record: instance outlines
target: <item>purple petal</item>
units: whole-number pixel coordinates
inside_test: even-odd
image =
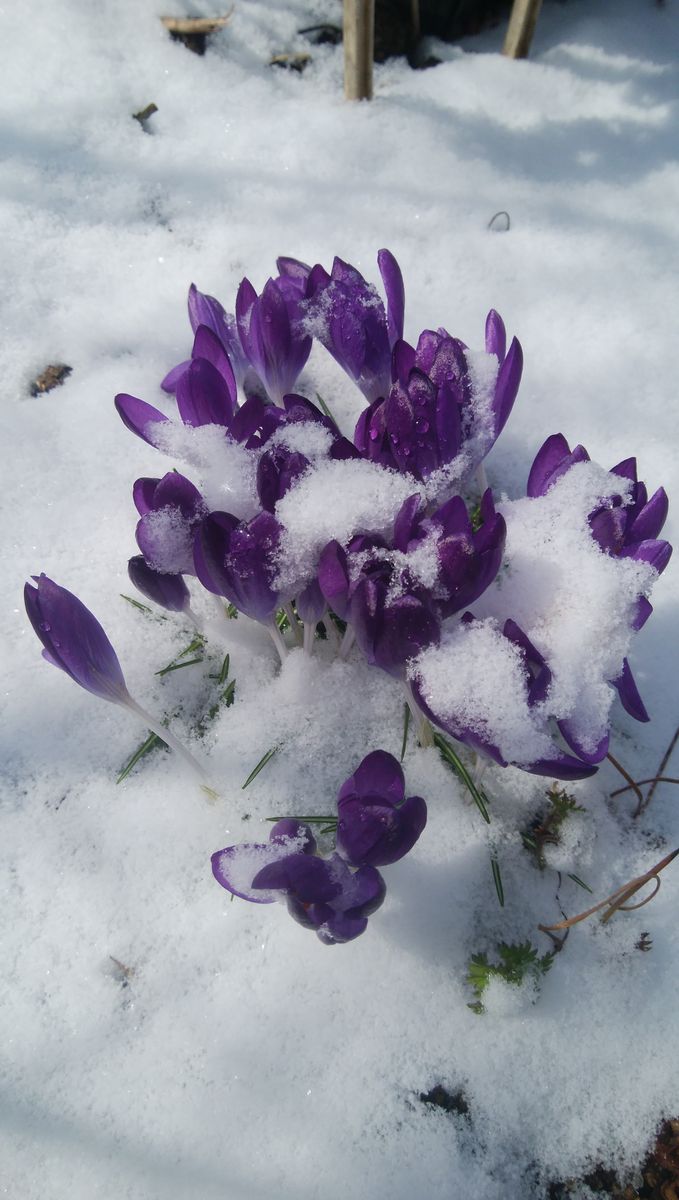
[[[316,841],[309,826],[293,818],[283,818],[274,824],[269,835],[269,842],[289,845],[291,841],[298,843],[296,848],[304,853],[313,854],[316,849]]]
[[[365,932],[368,923],[367,918],[351,916],[344,913],[330,913],[325,920],[320,920],[320,913],[314,923],[318,925],[316,931],[318,937],[325,945],[344,944],[353,940]]]
[[[485,345],[487,353],[495,355],[500,363],[504,361],[506,353],[506,332],[503,320],[495,310],[491,309],[487,315],[485,329]]]
[[[494,432],[496,439],[503,429],[510,414],[518,392],[523,369],[523,353],[520,343],[514,337],[507,354],[499,369],[492,406],[495,417]]]
[[[155,425],[166,423],[168,419],[160,412],[142,400],[130,395],[122,393],[116,396],[114,402],[117,410],[125,426],[133,433],[152,446],[157,447],[157,435],[155,431]]]
[[[376,798],[349,797],[338,802],[337,850],[353,866],[369,865],[377,867],[388,865],[401,859],[411,850],[425,826],[427,817],[426,805],[422,797],[410,797],[399,807],[381,802]]]
[[[326,602],[317,579],[315,579],[296,596],[296,607],[298,615],[304,624],[315,624],[320,621],[326,611]]]
[[[233,532],[239,526],[238,518],[228,513],[215,512],[209,515],[199,526],[196,532],[194,542],[194,563],[197,577],[205,588],[214,594],[228,597],[229,580],[225,572],[225,563]]]
[[[650,718],[641,698],[627,659],[625,658],[620,676],[613,682],[613,686],[617,689],[621,702],[626,711],[635,719],[640,722],[648,722]]]
[[[328,861],[302,852],[290,854],[276,862],[272,862],[262,868],[253,878],[253,888],[279,890],[292,894],[303,904],[319,902],[324,903],[333,901],[341,893],[341,884],[337,878],[337,874]]]
[[[587,451],[579,445],[571,452],[563,434],[555,434],[548,438],[538,452],[531,468],[528,480],[527,495],[531,498],[536,498],[545,494],[556,480],[572,466],[579,462],[590,460]]]
[[[176,395],[178,410],[184,424],[193,427],[208,425],[216,425],[228,428],[235,413],[235,403],[228,384],[213,364],[206,359],[196,357],[179,381]]]
[[[564,753],[556,756],[552,759],[545,759],[537,760],[531,764],[515,764],[528,773],[566,781],[574,781],[588,778],[597,773],[598,767],[594,765],[587,765],[579,759]]]
[[[589,765],[598,764],[605,758],[608,752],[610,736],[608,731],[605,732],[593,750],[586,749],[582,739],[570,720],[557,721],[558,728],[568,747],[576,753],[580,760]]]
[[[176,471],[169,471],[157,484],[152,507],[156,510],[167,506],[176,506],[186,520],[192,520],[205,512],[205,504],[200,492],[190,480]]]
[[[415,493],[404,502],[396,516],[394,523],[393,545],[396,550],[406,553],[410,542],[414,539],[419,521],[424,514],[425,502],[419,494]]]
[[[628,557],[635,560],[649,563],[659,574],[664,571],[672,555],[672,546],[664,540],[649,539],[632,545],[623,547],[620,553],[620,557]]]
[[[154,506],[155,489],[160,482],[159,478],[142,477],[136,480],[133,486],[133,501],[140,516],[152,510]]]
[[[27,612],[33,628],[49,656],[49,661],[63,669],[78,684],[100,698],[125,705],[130,699],[116,654],[102,627],[93,615],[75,595],[55,583],[42,573],[36,580],[37,588],[26,583],[24,595]]]
[[[337,616],[344,620],[347,614],[348,604],[349,576],[346,553],[338,541],[332,541],[326,545],[320,556],[318,575],[319,586],[328,605]]]
[[[397,341],[403,338],[405,297],[403,278],[399,265],[391,252],[382,248],[378,253],[377,260],[387,299],[387,324],[390,346],[394,346]]]
[[[231,407],[235,411],[237,399],[237,386],[233,368],[229,356],[217,335],[208,326],[200,325],[196,331],[192,353],[192,359],[200,358],[209,361],[216,369],[225,381],[231,400]]]
[[[637,541],[656,539],[663,527],[668,513],[669,502],[665,490],[661,487],[654,494],[637,515],[627,533],[628,538]]]
[[[211,857],[213,875],[219,884],[234,895],[254,903],[272,903],[278,898],[274,895],[263,895],[261,889],[253,890],[253,879],[267,863],[275,862],[281,855],[288,853],[284,845],[268,843],[266,844],[244,844],[232,846],[215,852]]]
[[[632,621],[632,627],[636,632],[641,629],[652,614],[653,608],[649,601],[643,596],[639,596],[636,603],[636,608],[635,615]]]
[[[190,601],[190,592],[181,574],[162,574],[149,567],[142,555],[131,557],[128,564],[128,574],[133,584],[142,595],[170,611],[182,612],[188,608]]]
[[[181,377],[191,364],[191,359],[181,362],[170,370],[162,380],[160,385],[162,389],[169,394],[175,394],[177,385]]]
[[[395,805],[403,801],[405,794],[405,786],[403,770],[394,756],[382,750],[377,750],[367,755],[359,765],[354,773],[342,785],[338,794],[338,804],[348,798],[380,797],[388,804]]]

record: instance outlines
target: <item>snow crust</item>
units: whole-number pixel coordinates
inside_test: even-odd
[[[549,624],[561,705],[585,704],[594,728],[611,702],[606,676],[625,649],[630,596],[650,580],[593,552],[576,580],[564,567],[585,545],[555,525],[549,504],[521,500],[534,452],[557,429],[605,465],[636,453],[643,479],[666,487],[673,504],[666,536],[677,544],[676,362],[677,140],[677,7],[618,0],[544,2],[529,61],[502,58],[503,25],[461,46],[432,45],[442,65],[415,73],[397,59],[376,67],[374,104],[343,103],[341,48],[310,45],[298,29],[341,16],[335,0],[240,1],[201,59],[169,39],[158,20],[179,3],[30,1],[3,28],[2,334],[3,556],[2,812],[3,974],[1,986],[2,1187],[23,1200],[279,1200],[544,1199],[548,1180],[579,1177],[595,1164],[634,1168],[662,1118],[679,1114],[677,865],[646,909],[576,926],[538,991],[492,983],[483,1017],[470,1012],[465,972],[471,954],[528,939],[544,954],[551,944],[536,928],[593,903],[570,873],[603,897],[679,843],[676,790],[662,784],[640,821],[612,766],[570,790],[582,805],[539,871],[520,836],[544,805],[546,781],[488,767],[483,778],[493,817],[488,827],[435,753],[408,739],[404,764],[408,793],[426,797],[430,822],[411,855],[388,870],[386,902],[355,944],[326,948],[279,906],[232,901],[211,876],[210,855],[224,845],[267,840],[267,817],[331,811],[339,786],[371,749],[401,753],[404,697],[396,682],[319,644],[312,660],[293,650],[279,672],[265,633],[246,620],[219,621],[197,588],[193,603],[209,634],[210,661],[156,676],[195,636],[179,619],[151,619],[119,599],[135,544],[131,482],[187,462],[208,503],[248,519],[256,510],[253,461],[215,430],[164,429],[169,462],[122,427],[111,398],[124,390],[166,411],[158,380],[192,348],[184,301],[190,280],[231,307],[243,274],[261,289],[280,252],[329,266],[336,252],[379,286],[376,249],[390,247],[406,280],[406,339],[440,325],[477,347],[491,304],[523,342],[526,369],[514,412],[486,467],[508,524],[513,567],[477,614],[484,639],[510,614],[545,652]],[[130,691],[207,760],[221,795],[211,804],[170,755],[155,751],[118,787],[117,773],[146,735],[124,710],[96,701],[43,661],[19,600],[23,580],[40,569],[78,594],[102,622],[118,652]],[[677,724],[676,566],[671,564],[652,596],[656,612],[631,648],[631,663],[653,721],[641,727],[613,707],[613,752],[638,779],[652,776]],[[308,568],[326,531],[337,537],[354,521],[386,524],[401,495],[386,472],[377,496],[357,476],[348,503],[339,471],[298,483],[318,508],[299,529],[305,552],[283,570]],[[349,435],[363,402],[333,359],[314,350],[305,371]],[[237,693],[199,738],[195,725],[215,699],[215,680],[227,651]],[[419,1100],[437,1083],[466,1097],[469,1116],[446,1113]],[[28,385],[52,361],[74,368],[63,387],[33,399]],[[267,65],[279,50],[313,54],[303,76]],[[497,905],[490,868],[491,849],[501,864],[506,904]],[[152,100],[159,106],[146,134],[130,116]],[[244,792],[241,784],[274,743],[280,749]],[[509,233],[487,229],[498,209],[511,213]],[[533,595],[520,584],[538,571]],[[582,633],[586,614],[600,638]],[[608,625],[612,595],[623,593]]]

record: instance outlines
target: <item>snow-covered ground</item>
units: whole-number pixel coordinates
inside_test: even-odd
[[[486,469],[497,492],[520,497],[535,451],[557,430],[607,468],[633,453],[651,490],[664,483],[674,505],[664,536],[677,543],[679,470],[676,388],[679,12],[676,0],[578,0],[544,5],[530,62],[500,58],[501,28],[457,47],[434,46],[442,65],[417,73],[398,60],[375,68],[375,103],[349,106],[342,100],[342,48],[317,47],[303,76],[268,66],[272,52],[309,50],[295,30],[341,13],[329,0],[241,1],[202,59],[168,38],[158,19],[180,0],[35,1],[2,10],[2,370],[4,474],[2,628],[6,647],[2,706],[3,1016],[0,1192],[24,1200],[281,1200],[543,1199],[546,1180],[580,1175],[596,1161],[629,1168],[642,1157],[660,1117],[679,1113],[678,867],[648,909],[576,926],[538,992],[494,982],[482,1016],[470,1011],[469,956],[524,939],[550,950],[536,924],[560,920],[559,904],[572,915],[591,901],[568,874],[585,879],[600,899],[679,844],[676,791],[662,786],[639,822],[628,797],[606,798],[622,781],[607,763],[593,780],[569,788],[584,807],[542,874],[522,846],[520,832],[539,804],[547,782],[511,769],[485,774],[494,816],[488,828],[436,754],[410,743],[404,762],[408,791],[427,797],[430,822],[412,854],[387,870],[388,900],[359,940],[327,948],[283,911],[232,900],[211,877],[210,854],[228,844],[267,837],[267,815],[331,811],[337,788],[369,749],[401,750],[402,695],[390,678],[360,664],[292,654],[281,672],[265,635],[242,618],[212,635],[212,664],[154,676],[191,639],[178,621],[153,622],[121,600],[134,541],[133,479],[158,473],[158,453],[126,433],[111,404],[120,390],[163,406],[158,380],[191,349],[184,297],[191,280],[231,308],[244,273],[261,289],[279,253],[329,265],[337,253],[376,281],[376,250],[391,248],[406,277],[406,337],[439,325],[480,348],[486,311],[493,305],[522,341],[526,365],[518,403]],[[229,652],[237,699],[191,747],[206,759],[221,798],[209,804],[177,758],[155,754],[117,787],[116,775],[141,738],[125,711],[97,702],[43,662],[20,601],[24,579],[41,570],[78,594],[102,621],[119,654],[131,692],[189,736],[186,713],[211,701],[209,671]],[[631,661],[653,721],[637,726],[616,708],[611,750],[638,779],[651,776],[677,724],[677,567],[673,562],[654,592],[655,614],[636,641]],[[340,369],[314,350],[310,373],[350,433],[355,404]],[[465,1094],[469,1115],[448,1114],[419,1101],[436,1083]],[[52,361],[73,367],[65,386],[33,399],[29,383]],[[507,905],[499,908],[490,872],[490,846],[501,864]],[[282,747],[244,793],[240,784],[274,742]],[[130,115],[152,101],[158,106],[146,135]],[[508,233],[487,229],[498,209],[511,214]],[[653,939],[650,953],[636,948],[643,930]]]

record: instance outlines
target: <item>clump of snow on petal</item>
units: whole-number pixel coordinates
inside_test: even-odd
[[[199,474],[197,483],[211,511],[228,511],[246,521],[260,509],[256,487],[257,454],[229,438],[224,428],[217,425],[207,425],[196,427],[170,422],[158,426],[157,446],[166,454],[187,463],[195,468]]]
[[[391,534],[395,515],[407,497],[422,490],[413,480],[365,461],[355,460],[339,461],[329,460],[307,473],[276,505],[276,516],[285,527],[279,551],[279,575],[275,585],[283,590],[315,574],[320,553],[328,542],[334,539],[345,545],[356,532]]]
[[[282,445],[290,450],[304,455],[311,460],[322,457],[328,453],[333,440],[333,436],[330,430],[316,421],[296,421],[282,425],[274,434],[267,445],[267,449],[275,445]]]
[[[593,750],[604,734],[614,693],[609,683],[618,677],[633,638],[631,624],[638,595],[648,593],[658,573],[648,564],[604,553],[592,537],[587,518],[605,496],[629,494],[629,482],[591,462],[574,465],[543,497],[504,502],[497,506],[507,522],[506,562],[493,586],[474,607],[475,614],[514,619],[546,659],[553,675],[549,698],[550,714],[572,722],[574,731],[587,750]]]
[[[506,760],[528,765],[541,758],[553,756],[554,746],[536,712],[528,707],[525,670],[520,649],[503,636],[495,621],[491,619],[467,624],[458,623],[446,629],[440,647],[429,648],[411,664],[409,675],[417,678],[424,701],[443,722],[466,727],[479,737],[495,745]]]

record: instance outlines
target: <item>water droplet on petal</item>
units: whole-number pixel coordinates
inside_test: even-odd
[[[371,427],[369,431],[369,437],[372,441],[376,441],[379,435],[377,428]]]
[[[430,425],[429,421],[425,417],[421,417],[416,419],[415,424],[415,429],[420,433],[426,433],[429,431]]]
[[[39,623],[39,629],[45,632],[50,632],[52,626],[46,621]]]
[[[392,434],[391,437],[391,441],[394,446],[398,446],[399,444],[399,439],[397,435]]]

